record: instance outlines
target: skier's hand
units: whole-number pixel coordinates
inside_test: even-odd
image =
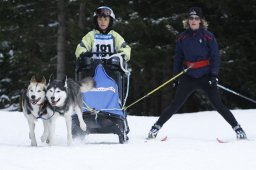
[[[120,55],[122,56],[120,57],[122,57],[125,62],[126,60],[126,55],[124,53]],[[119,53],[121,53],[124,51],[119,51]]]
[[[121,55],[124,60],[125,60],[125,54],[123,54]]]
[[[216,87],[218,83],[218,77],[216,76],[211,76],[208,82],[210,87]]]

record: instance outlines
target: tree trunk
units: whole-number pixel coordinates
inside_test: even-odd
[[[57,48],[57,79],[63,79],[65,75],[65,67],[66,49],[66,32],[65,15],[65,0],[57,0],[58,18],[59,23],[58,28]]]
[[[79,23],[78,24],[80,29],[83,31],[85,30],[85,24],[86,20],[85,15],[85,3],[86,5],[85,1],[83,1],[80,3],[79,14]]]

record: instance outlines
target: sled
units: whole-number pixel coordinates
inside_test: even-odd
[[[96,83],[96,87],[89,91],[82,93],[83,103],[83,116],[84,120],[87,125],[87,129],[85,133],[80,129],[77,116],[75,115],[72,116],[72,132],[73,138],[78,138],[83,139],[85,135],[103,133],[112,133],[118,135],[119,143],[123,144],[128,140],[129,126],[128,126],[126,110],[123,109],[127,99],[128,95],[129,83],[130,69],[128,69],[128,64],[124,60],[121,53],[116,54],[106,55],[108,53],[91,53],[94,54],[90,57],[81,58],[76,65],[76,80],[79,81],[85,77],[92,76]]]

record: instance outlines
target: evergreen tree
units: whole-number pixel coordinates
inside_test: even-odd
[[[217,38],[220,48],[222,63],[220,77],[220,83],[251,98],[256,98],[256,60],[254,56],[256,43],[255,27],[256,7],[255,1],[247,0],[226,0],[220,1],[207,0],[187,1],[161,0],[157,1],[149,0],[111,0],[91,1],[81,0],[79,1],[65,1],[65,23],[66,29],[64,34],[66,47],[62,46],[62,51],[65,50],[66,56],[64,64],[60,65],[61,73],[74,78],[75,49],[83,36],[94,27],[92,17],[94,10],[98,7],[104,5],[110,6],[114,10],[117,19],[113,29],[121,34],[132,48],[132,52],[130,64],[132,68],[130,94],[127,103],[131,103],[149,92],[172,77],[172,67],[176,36],[183,31],[182,21],[186,16],[187,9],[192,6],[201,6],[205,17],[210,24],[209,29]],[[11,103],[18,103],[19,92],[30,79],[32,75],[49,77],[50,74],[55,73],[60,62],[57,58],[57,53],[58,27],[60,23],[58,17],[57,3],[62,1],[12,0],[14,1],[1,1],[0,10],[0,104],[0,108],[6,107]],[[158,115],[163,108],[172,100],[175,91],[168,85],[129,109],[130,114],[143,115]],[[202,93],[198,93],[191,97],[179,112],[188,112],[213,109]],[[223,101],[231,108],[252,108],[256,105],[228,93],[222,92]]]

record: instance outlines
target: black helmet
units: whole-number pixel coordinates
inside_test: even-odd
[[[100,6],[102,7],[98,7],[94,13],[93,16],[94,23],[96,27],[97,30],[101,31],[98,25],[97,18],[98,16],[102,17],[101,16],[105,17],[109,16],[110,18],[110,22],[106,32],[107,33],[111,30],[113,25],[113,21],[115,20],[115,15],[113,11],[110,7],[104,6]]]
[[[100,6],[102,7],[98,7],[94,13],[93,15],[94,17],[99,16],[108,16],[111,17],[114,21],[115,19],[115,15],[113,11],[110,7],[104,6]]]

